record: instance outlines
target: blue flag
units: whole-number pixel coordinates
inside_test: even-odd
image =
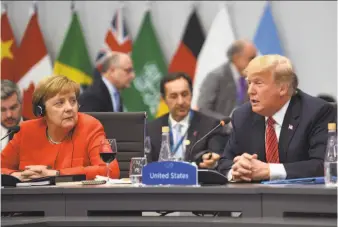
[[[271,54],[275,54],[284,55],[278,35],[277,29],[275,24],[271,10],[271,6],[269,2],[267,2],[264,11],[257,29],[256,32],[254,39],[254,43],[262,55]]]

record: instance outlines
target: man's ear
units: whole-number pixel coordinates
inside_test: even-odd
[[[281,83],[280,86],[280,95],[283,96],[287,95],[289,89],[289,85],[285,83]]]

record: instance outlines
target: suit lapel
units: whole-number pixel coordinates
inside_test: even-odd
[[[101,92],[102,90],[102,97],[103,99],[101,100],[106,100],[107,109],[109,109],[109,111],[114,112],[113,103],[112,104],[112,99],[108,90],[108,89],[104,83],[102,79],[99,82],[99,88]]]
[[[252,151],[252,154],[256,154],[258,155],[258,159],[264,162],[266,162],[265,148],[265,117],[257,114],[255,114],[254,117],[252,124],[252,135],[256,135],[250,138],[251,140],[251,147],[246,148],[249,149]]]
[[[280,134],[278,146],[280,160],[281,164],[282,162],[286,162],[287,158],[287,151],[291,140],[298,126],[301,107],[300,104],[299,95],[296,94],[291,98],[290,103],[284,118],[283,123]]]

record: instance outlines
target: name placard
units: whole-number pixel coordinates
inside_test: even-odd
[[[161,162],[154,162],[150,163],[143,167],[142,174],[142,183],[146,185],[198,185],[198,171],[197,166],[190,163],[185,162],[167,161]]]

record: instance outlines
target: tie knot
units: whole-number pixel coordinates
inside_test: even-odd
[[[267,125],[273,126],[276,122],[272,117],[268,117],[267,123],[269,124]]]

